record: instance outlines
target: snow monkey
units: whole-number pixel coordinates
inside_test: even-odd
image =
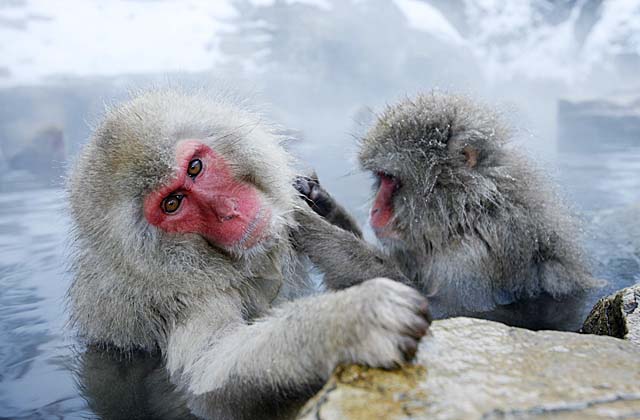
[[[597,284],[585,266],[570,217],[542,175],[523,157],[507,144],[509,132],[497,113],[464,97],[432,93],[388,107],[361,141],[358,158],[362,168],[373,175],[375,194],[370,212],[370,224],[390,258],[384,264],[397,265],[413,285],[429,296],[431,310],[435,318],[464,315],[486,318],[533,329],[558,329],[577,330],[584,318],[584,299]],[[315,262],[347,285],[350,279],[340,278],[353,261],[367,267],[365,254],[357,258],[358,238],[343,231],[343,236]],[[329,221],[351,219],[334,214],[341,211],[329,194],[312,178],[299,178],[295,187],[309,199],[313,209]],[[305,227],[306,240],[311,244],[314,237],[324,240],[322,231]],[[361,231],[356,226],[347,228],[357,234]],[[341,255],[351,255],[343,265]]]
[[[161,353],[171,382],[186,395],[188,405],[195,415],[208,418],[264,418],[291,400],[307,397],[319,388],[337,364],[352,362],[390,368],[412,357],[429,324],[426,298],[412,288],[386,278],[357,279],[358,286],[314,296],[301,296],[309,284],[304,265],[307,258],[294,247],[293,233],[297,228],[296,213],[307,214],[325,222],[305,205],[294,188],[291,161],[275,129],[259,115],[228,98],[169,89],[147,91],[110,110],[80,154],[69,177],[69,194],[74,236],[74,279],[68,293],[72,324],[88,344],[113,349]]]

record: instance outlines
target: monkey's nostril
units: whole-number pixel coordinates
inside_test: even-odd
[[[372,215],[377,213],[381,210],[378,208],[372,208],[371,215],[372,213]]]
[[[236,199],[232,198],[225,197],[223,198],[214,200],[213,204],[214,210],[218,217],[221,222],[226,222],[231,220],[239,216],[238,203]]]

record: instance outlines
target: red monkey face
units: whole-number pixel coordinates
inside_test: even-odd
[[[400,183],[395,177],[383,172],[378,172],[379,186],[371,210],[370,219],[371,225],[374,231],[379,238],[389,237],[393,236],[393,230],[390,222],[394,214],[393,201],[393,195],[400,188]]]
[[[259,243],[264,237],[271,220],[271,210],[256,187],[235,178],[227,161],[208,146],[196,140],[184,140],[177,144],[176,155],[178,169],[172,182],[150,193],[144,201],[144,215],[149,223],[167,232],[199,234],[212,244],[224,248],[238,247],[242,249],[248,249]]]

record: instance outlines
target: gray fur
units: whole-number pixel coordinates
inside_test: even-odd
[[[319,387],[337,363],[358,362],[378,366],[391,366],[402,361],[415,350],[416,342],[426,329],[424,298],[411,289],[388,280],[373,279],[355,288],[288,302],[293,298],[310,292],[303,254],[294,248],[290,237],[298,227],[293,214],[311,210],[298,205],[289,158],[272,126],[231,99],[169,90],[144,92],[110,111],[78,158],[68,183],[75,247],[74,269],[76,275],[68,294],[72,322],[82,338],[97,347],[162,354],[170,380],[196,415],[209,418],[250,418],[284,402],[307,396]],[[219,249],[196,234],[169,234],[146,223],[141,206],[146,194],[168,181],[175,172],[174,150],[179,139],[200,139],[231,162],[235,177],[254,183],[273,212],[269,238],[249,251]]]
[[[324,284],[330,289],[341,289],[350,287],[377,276],[381,276],[407,284],[411,284],[410,280],[402,271],[398,265],[380,250],[362,240],[352,229],[345,230],[342,225],[333,225],[328,222],[335,222],[330,219],[326,220],[318,215],[310,212],[299,212],[295,215],[301,226],[294,234],[298,248],[307,255],[314,265],[322,271]],[[330,200],[334,199],[324,191],[324,196]]]
[[[510,133],[496,112],[461,96],[432,93],[408,99],[387,108],[361,142],[358,162],[365,171],[388,173],[400,180],[402,185],[393,197],[394,217],[391,223],[399,238],[382,240],[383,247],[392,258],[384,264],[400,267],[407,278],[430,298],[430,305],[435,317],[466,315],[483,317],[530,328],[577,329],[582,321],[581,301],[597,283],[590,275],[577,241],[578,234],[567,210],[540,171],[508,144]],[[333,248],[333,256],[325,256],[334,272],[351,273],[342,270],[350,265],[349,261],[338,265],[339,253],[353,252],[354,244],[349,244],[349,250]],[[477,164],[469,166],[464,147],[477,151]]]

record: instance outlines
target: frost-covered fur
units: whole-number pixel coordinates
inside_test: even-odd
[[[68,181],[75,248],[74,261],[75,278],[68,293],[72,323],[87,343],[127,351],[139,350],[162,353],[170,379],[187,397],[189,407],[199,416],[211,418],[243,418],[264,417],[281,402],[309,395],[324,381],[337,363],[352,361],[387,367],[402,361],[426,329],[424,299],[408,287],[384,279],[370,280],[352,289],[286,302],[292,298],[309,292],[309,284],[302,258],[289,239],[296,226],[294,212],[304,212],[291,185],[290,159],[270,124],[232,99],[166,90],[142,92],[125,104],[111,109],[79,156]],[[168,234],[148,224],[143,214],[143,199],[149,192],[170,180],[176,170],[175,146],[182,139],[200,139],[231,163],[235,177],[254,184],[272,208],[273,217],[268,240],[246,253],[238,249],[226,253],[214,247],[197,234]]]
[[[393,196],[394,217],[390,223],[397,235],[394,239],[382,239],[383,246],[408,279],[428,296],[434,317],[473,315],[531,328],[578,329],[582,320],[581,302],[588,290],[596,285],[585,264],[576,240],[577,232],[567,211],[545,178],[532,163],[507,144],[509,132],[495,112],[464,97],[439,93],[431,93],[408,99],[387,108],[361,142],[359,160],[362,168],[373,173],[387,173],[398,179],[402,185]],[[353,251],[357,245],[349,244],[348,250],[334,249],[333,257],[325,257],[334,272],[345,274],[337,253]]]

